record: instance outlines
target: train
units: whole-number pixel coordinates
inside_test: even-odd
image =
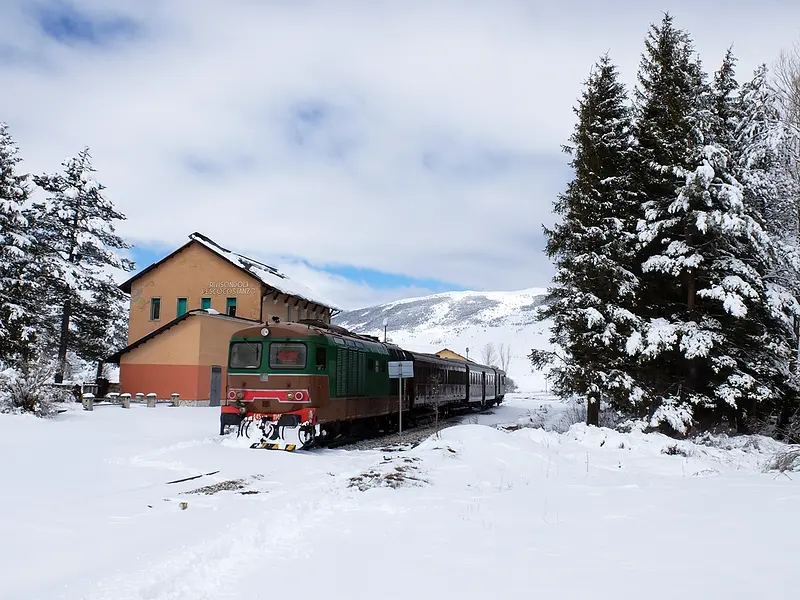
[[[407,350],[393,343],[381,342],[377,337],[353,332],[333,324],[311,319],[294,322],[276,322],[249,327],[235,332],[229,340],[226,390],[221,404],[220,431],[221,436],[236,428],[237,435],[251,437],[251,429],[259,438],[250,448],[291,450],[307,448],[341,438],[365,437],[385,431],[395,431],[404,424],[411,425],[422,415],[471,408],[484,409],[503,402],[506,389],[506,373],[497,367]],[[399,369],[405,369],[407,377],[399,378]]]

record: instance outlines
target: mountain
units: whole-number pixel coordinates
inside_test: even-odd
[[[388,318],[387,339],[406,349],[421,352],[435,353],[445,348],[483,363],[483,349],[489,343],[493,343],[498,350],[501,344],[512,348],[507,373],[516,381],[522,392],[545,390],[544,374],[532,372],[527,354],[534,348],[548,348],[548,323],[536,323],[533,318],[544,300],[545,289],[532,288],[513,292],[449,292],[402,300],[341,313],[332,322],[354,332],[384,337],[383,319]]]

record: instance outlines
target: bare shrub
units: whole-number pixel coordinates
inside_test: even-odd
[[[689,457],[693,454],[688,450],[683,448],[677,444],[672,444],[662,448],[661,453],[667,455],[674,456],[678,456]]]
[[[563,401],[567,404],[567,408],[562,418],[555,429],[561,432],[567,431],[574,424],[587,422],[587,402],[585,398],[573,398]],[[615,428],[619,421],[617,414],[605,403],[601,402],[600,408],[599,427]]]
[[[30,413],[40,417],[49,417],[57,413],[56,403],[66,401],[71,393],[66,389],[51,385],[55,371],[55,362],[42,356],[25,363],[18,369],[7,369],[0,373],[0,412],[13,413]]]
[[[774,454],[770,461],[766,464],[764,470],[765,472],[776,471],[783,473],[787,472],[800,471],[800,448],[796,447],[792,447],[785,450],[782,450]]]

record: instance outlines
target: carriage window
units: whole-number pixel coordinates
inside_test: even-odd
[[[270,367],[274,369],[303,369],[306,365],[306,347],[304,343],[289,342],[285,343],[273,342],[270,346],[269,361]]]
[[[255,342],[233,342],[230,349],[229,367],[233,369],[258,369],[261,365],[262,344]]]

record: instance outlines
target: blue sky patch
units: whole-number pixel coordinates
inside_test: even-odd
[[[418,278],[370,269],[359,268],[351,266],[319,267],[310,263],[303,261],[308,267],[343,277],[355,283],[364,283],[373,288],[379,290],[413,287],[432,290],[434,292],[440,292],[466,289],[461,286],[451,283],[434,279]],[[130,276],[145,269],[152,264],[162,259],[178,247],[144,245],[131,248],[131,258],[135,263],[135,269]]]
[[[363,282],[375,289],[392,289],[404,287],[416,287],[428,289],[438,292],[466,289],[455,284],[435,279],[421,279],[399,274],[389,273],[370,269],[366,269],[349,266],[339,266],[337,267],[322,267],[318,269],[333,274],[338,275],[355,282]]]
[[[130,39],[136,37],[140,32],[140,25],[135,21],[126,17],[96,18],[76,8],[72,3],[65,1],[56,1],[45,3],[39,3],[30,9],[33,16],[42,32],[53,39],[64,44],[81,43],[103,46],[110,44],[119,39]]]

